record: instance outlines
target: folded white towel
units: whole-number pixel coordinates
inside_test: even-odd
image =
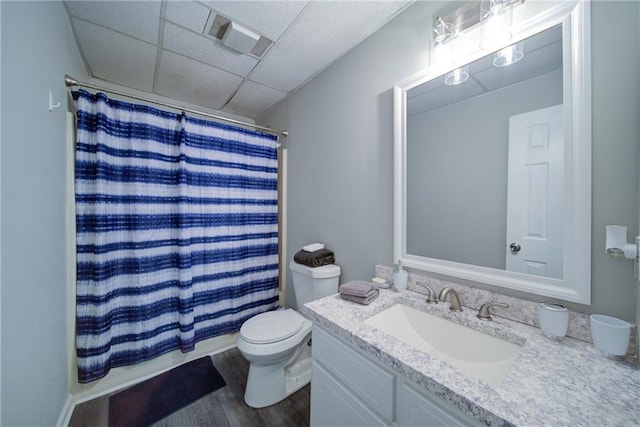
[[[318,250],[326,248],[325,247],[325,245],[321,243],[314,243],[307,245],[302,248],[305,252],[314,252]]]

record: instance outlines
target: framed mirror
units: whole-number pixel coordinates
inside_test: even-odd
[[[432,64],[430,69],[402,81],[394,87],[394,144],[395,148],[394,193],[394,257],[408,267],[472,281],[590,305],[591,209],[591,162],[590,17],[588,1],[569,2],[537,4],[528,1],[519,6],[512,39],[494,51],[479,50],[476,30],[465,34],[468,48],[460,48],[463,59],[452,65]]]

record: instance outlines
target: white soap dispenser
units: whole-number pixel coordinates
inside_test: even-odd
[[[394,269],[392,275],[393,285],[397,292],[401,292],[405,291],[407,286],[407,281],[408,275],[407,271],[403,270],[400,260],[398,263],[394,265]]]

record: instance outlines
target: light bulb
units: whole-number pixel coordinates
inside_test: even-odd
[[[508,0],[483,0],[481,4],[481,36],[480,49],[492,49],[503,45],[511,39],[512,7]]]
[[[448,73],[445,77],[444,83],[449,86],[458,85],[465,82],[469,77],[468,66],[464,66],[456,69]]]
[[[522,59],[524,56],[523,42],[519,42],[519,43],[509,46],[497,52],[496,53],[492,64],[496,67],[503,67],[514,64]]]

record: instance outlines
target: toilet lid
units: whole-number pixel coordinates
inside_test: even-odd
[[[242,338],[248,342],[257,344],[275,342],[288,338],[295,334],[302,329],[304,318],[292,309],[280,310],[262,313],[251,318],[242,325],[240,332]]]

